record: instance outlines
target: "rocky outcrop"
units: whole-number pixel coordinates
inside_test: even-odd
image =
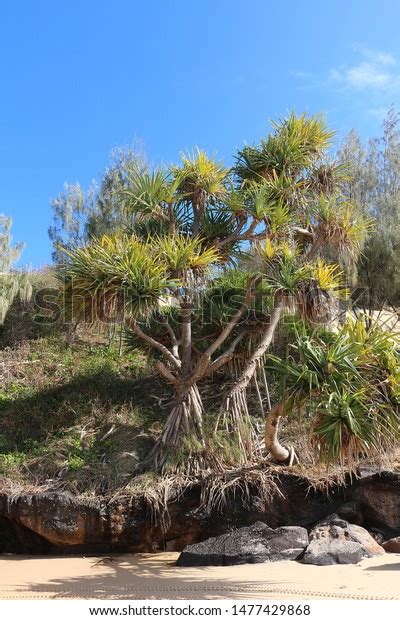
[[[309,542],[307,530],[301,527],[290,526],[273,529],[269,527],[264,523],[259,522],[251,526],[234,530],[215,538],[211,538],[199,543],[187,546],[181,554],[177,562],[178,566],[223,566],[248,563],[260,563],[268,561],[291,560],[297,559],[304,551]]]
[[[331,487],[329,493],[310,488],[308,480],[283,471],[275,480],[275,493],[271,487],[271,496],[261,495],[257,484],[247,487],[246,492],[225,493],[226,507],[222,510],[205,510],[200,484],[194,485],[183,493],[177,493],[168,503],[169,520],[162,528],[162,519],[154,517],[154,511],[142,495],[111,500],[100,496],[91,500],[60,492],[12,494],[0,493],[0,552],[47,553],[152,552],[162,550],[180,551],[188,545],[221,535],[231,530],[262,522],[274,529],[284,526],[300,526],[309,529],[332,513],[339,513],[345,520],[379,532],[379,540],[392,538],[400,534],[399,518],[400,474],[379,474],[352,481],[348,480],[346,485]]]
[[[350,524],[342,519],[338,515],[334,514],[328,517],[313,528],[310,533],[310,542],[304,554],[303,563],[323,566],[335,564],[352,564],[357,563],[365,557],[371,557],[384,554],[384,550],[365,529],[358,525]]]
[[[376,474],[359,480],[354,490],[352,499],[358,504],[365,523],[379,527],[394,534],[400,533],[400,473],[385,472],[381,474]]]
[[[181,551],[185,546],[225,533],[230,529],[248,526],[261,521],[273,528],[289,525],[310,526],[339,507],[345,499],[344,487],[339,486],[332,488],[330,493],[309,488],[309,481],[299,476],[283,472],[275,481],[269,498],[260,496],[258,484],[249,487],[241,494],[240,489],[230,495],[225,491],[226,507],[222,510],[204,510],[201,485],[195,485],[183,493],[179,493],[168,502],[169,519],[164,528],[159,515],[155,518],[153,507],[148,504],[143,496],[118,498],[111,501],[100,496],[91,500],[60,492],[14,495],[0,494],[0,515],[5,523],[12,525],[13,541],[8,538],[7,549],[13,548],[20,553],[27,546],[30,554],[36,543],[39,553],[83,552],[87,553],[108,552],[153,552],[161,550]],[[5,551],[0,532],[0,553]],[[33,533],[31,541],[26,540],[29,532]]]

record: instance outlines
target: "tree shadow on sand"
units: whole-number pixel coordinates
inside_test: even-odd
[[[244,565],[240,567],[242,578],[237,574],[238,567],[177,567],[171,556],[166,554],[148,555],[148,553],[129,556],[109,556],[101,559],[94,557],[90,559],[90,568],[84,567],[84,574],[67,577],[62,576],[47,580],[40,583],[33,581],[14,586],[13,594],[21,594],[21,598],[43,594],[45,598],[140,600],[163,600],[167,599],[186,600],[230,599],[234,600],[253,599],[267,600],[286,599],[311,599],[396,598],[391,596],[375,596],[370,592],[364,596],[358,591],[342,591],[343,587],[330,589],[321,584],[317,588],[315,570],[308,574],[307,581],[293,581],[293,577],[286,579],[270,578],[285,576],[285,569],[280,566],[268,565],[263,572],[252,573],[254,565]],[[54,556],[45,560],[58,563],[72,558],[58,558]],[[386,570],[398,570],[399,564],[388,564]],[[364,570],[384,570],[384,567],[369,567]],[[312,567],[325,571],[326,567]],[[18,556],[14,556],[14,560],[18,561]],[[47,569],[51,572],[51,566]]]
[[[388,563],[390,564],[386,564],[378,566],[374,566],[366,568],[363,570],[374,571],[391,571],[400,570],[400,563],[394,563],[396,564]]]
[[[245,578],[241,581],[227,577],[216,576],[215,567],[198,567],[181,569],[171,560],[145,555],[147,556],[113,556],[103,559],[92,558],[90,569],[94,575],[84,575],[65,578],[55,578],[42,583],[26,583],[26,589],[16,588],[18,593],[46,593],[49,598],[152,600],[175,599],[187,600],[204,599],[232,599],[255,598],[279,598],[279,591],[290,586],[290,582],[274,580],[255,581]],[[244,575],[248,575],[252,565],[243,566]],[[45,560],[59,562],[61,558],[52,557]],[[234,567],[218,567],[226,570]]]

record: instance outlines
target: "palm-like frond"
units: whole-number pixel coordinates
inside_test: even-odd
[[[398,403],[397,395],[391,389],[391,379],[395,384],[398,365],[397,359],[389,372],[384,351],[392,362],[393,344],[384,337],[379,337],[377,328],[373,337],[380,350],[379,356],[375,355],[366,335],[355,322],[350,322],[338,334],[323,332],[312,335],[296,333],[295,342],[290,346],[288,358],[282,359],[271,355],[268,359],[268,368],[280,382],[281,396],[284,400],[286,413],[307,408],[314,418],[311,434],[311,439],[320,457],[351,465],[362,456],[383,452],[395,444],[399,434]]]
[[[363,368],[364,375],[370,377],[372,383],[377,379],[377,373],[376,368],[380,369],[379,381],[381,390],[385,397],[392,400],[396,403],[400,404],[400,370],[398,352],[400,345],[399,335],[384,328],[375,321],[367,327],[366,323],[361,315],[357,320],[349,318],[341,330],[353,344],[358,347],[358,355],[357,359],[359,366]]]
[[[259,182],[271,178],[272,173],[283,174],[293,179],[303,170],[312,164],[315,159],[321,156],[330,143],[333,136],[333,132],[328,131],[324,119],[319,116],[296,115],[292,113],[287,119],[273,123],[274,133],[265,140],[261,140],[260,144],[256,146],[246,146],[239,153],[235,170],[238,177],[244,183],[251,181]]]
[[[344,299],[348,297],[348,292],[344,285],[344,274],[337,264],[330,264],[319,258],[310,267],[310,274],[312,279],[315,279],[320,289],[324,291],[330,291],[335,298]]]
[[[300,317],[308,323],[316,325],[325,325],[331,322],[336,318],[338,310],[338,300],[347,298],[348,292],[343,286],[343,274],[336,265],[330,265],[319,259],[315,264],[305,265],[302,270],[302,278],[298,285],[296,293],[297,307],[297,311]]]
[[[258,255],[264,263],[262,269],[266,282],[270,288],[282,302],[288,311],[299,314],[302,319],[310,323],[319,324],[325,324],[333,320],[337,309],[337,298],[343,295],[341,274],[335,266],[326,265],[320,260],[314,265],[305,265],[299,264],[297,247],[286,242],[279,244],[275,244],[267,238],[265,245],[259,248]]]
[[[268,367],[281,382],[281,396],[287,398],[300,404],[328,385],[331,390],[335,390],[339,386],[352,381],[356,378],[360,379],[359,373],[353,361],[357,350],[353,343],[350,343],[344,334],[330,340],[320,339],[307,335],[301,335],[297,333],[295,342],[289,347],[289,356],[285,359],[270,355],[268,359]]]
[[[283,304],[287,311],[292,312],[296,312],[303,299],[302,285],[307,277],[307,270],[303,267],[299,267],[296,259],[296,255],[288,249],[287,253],[274,254],[273,258],[265,262],[264,274],[266,284],[275,295]],[[268,251],[268,243],[265,250]]]
[[[268,236],[264,242],[257,245],[257,254],[261,260],[261,271],[267,275],[271,270],[274,271],[278,266],[281,259],[289,261],[292,268],[296,270],[296,260],[299,255],[298,249],[295,244],[291,244],[286,240],[275,240],[272,236]]]
[[[343,465],[351,466],[364,456],[372,456],[378,454],[391,445],[396,435],[394,427],[386,412],[380,408],[373,406],[365,388],[361,388],[356,391],[349,389],[343,388],[326,396],[320,403],[317,409],[316,417],[312,431],[312,441],[322,457],[329,461],[338,461]]]
[[[126,313],[136,316],[146,316],[156,308],[161,298],[173,283],[167,274],[166,266],[151,253],[147,244],[133,237],[123,236],[121,237],[105,237],[85,247],[65,250],[66,264],[60,276],[63,284],[63,291],[66,303],[74,306],[77,312],[88,313],[85,317],[89,320],[103,320],[107,315],[119,321]]]
[[[333,198],[329,199],[321,194],[319,202],[312,208],[312,216],[315,220],[314,232],[316,236],[322,243],[335,248],[339,253],[352,259],[356,258],[360,253],[363,243],[371,229],[373,225],[373,221],[363,216],[357,212],[354,206],[350,203]]]
[[[266,218],[270,218],[272,214],[280,210],[285,209],[288,216],[290,210],[297,202],[299,186],[292,180],[283,174],[279,176],[274,172],[269,179],[265,180],[261,183],[252,182],[248,184],[245,194],[246,198],[246,204],[245,208],[248,214],[260,221]],[[295,213],[291,212],[292,218],[296,218]]]
[[[351,176],[349,168],[346,164],[339,163],[335,161],[323,161],[312,169],[306,179],[306,185],[314,194],[319,195],[324,194],[325,196],[330,195],[336,195]]]
[[[231,211],[221,206],[217,208],[206,209],[201,219],[201,223],[200,227],[201,231],[202,247],[215,247],[220,240],[226,240],[232,236],[232,241],[224,244],[219,250],[220,261],[226,264],[234,261],[234,257],[241,253],[241,247],[234,234],[237,227],[237,222],[235,217]]]
[[[179,277],[187,270],[203,272],[213,264],[218,263],[220,259],[219,251],[214,247],[204,248],[202,242],[199,238],[190,238],[180,235],[172,235],[163,237],[154,240],[154,252],[155,260],[166,266],[167,270],[175,277]]]
[[[135,215],[139,218],[155,217],[156,216],[160,217],[165,216],[165,204],[169,204],[173,199],[174,187],[171,185],[166,173],[160,170],[157,170],[151,173],[140,171],[141,172],[134,171],[129,175],[127,187],[121,190],[121,198],[124,202],[125,208],[128,215]]]
[[[225,208],[238,218],[242,217],[243,215],[247,216],[248,206],[248,196],[247,192],[242,189],[235,189],[234,187],[230,187],[228,192],[224,197],[224,202]]]
[[[213,158],[208,156],[205,152],[197,148],[193,154],[183,153],[181,155],[182,166],[171,166],[171,172],[176,184],[178,194],[182,200],[191,200],[200,194],[206,198],[206,200],[213,199],[218,200],[223,198],[226,193],[226,189],[225,182],[229,171],[220,163]]]
[[[127,232],[143,241],[156,237],[162,237],[170,234],[171,230],[170,227],[170,223],[166,218],[152,217],[145,218],[137,218],[127,230]]]
[[[274,238],[280,238],[288,236],[290,225],[294,225],[295,217],[290,211],[289,207],[282,200],[271,205],[268,209],[265,217],[267,226],[268,234]]]

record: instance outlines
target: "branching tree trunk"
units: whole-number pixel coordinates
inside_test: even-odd
[[[160,375],[174,387],[175,396],[171,412],[164,425],[161,433],[146,462],[146,466],[154,467],[158,471],[169,469],[183,470],[187,473],[197,473],[200,469],[204,470],[216,465],[218,460],[206,444],[203,431],[203,418],[204,410],[198,384],[202,380],[211,375],[232,360],[237,346],[247,332],[244,328],[231,341],[228,347],[213,360],[213,357],[231,335],[253,299],[255,282],[259,280],[255,278],[250,281],[244,302],[213,342],[194,364],[192,358],[191,321],[192,312],[187,296],[181,307],[181,337],[179,343],[172,328],[165,317],[162,320],[171,339],[171,350],[163,344],[146,334],[134,320],[129,320],[129,325],[136,335],[150,347],[158,351],[165,360],[156,360],[155,367]]]
[[[232,436],[237,436],[240,450],[240,462],[245,463],[257,456],[258,449],[255,441],[256,437],[254,429],[248,411],[246,390],[255,373],[260,361],[268,349],[271,343],[282,313],[283,307],[283,301],[278,297],[276,297],[274,307],[271,314],[269,323],[259,343],[247,361],[238,379],[231,388],[225,398],[220,410],[220,415],[217,430],[223,430]]]

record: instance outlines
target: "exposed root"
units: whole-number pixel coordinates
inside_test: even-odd
[[[295,451],[293,446],[289,446],[289,460],[288,465],[291,466],[292,466],[299,463],[299,460],[297,455]]]
[[[196,385],[182,391],[178,394],[173,408],[165,423],[161,434],[144,464],[144,468],[153,469],[159,472],[177,473],[182,472],[189,475],[197,475],[210,469],[212,459],[206,448],[203,431],[203,421],[204,411],[199,390]]]
[[[218,433],[222,432],[227,434],[228,437],[234,437],[238,447],[238,453],[237,457],[232,456],[231,464],[235,462],[240,465],[245,465],[251,462],[256,462],[261,456],[261,451],[256,430],[250,416],[247,404],[246,389],[237,389],[231,390],[221,408],[215,430],[216,440],[218,444]]]
[[[176,474],[169,474],[158,477],[153,474],[145,474],[138,476],[127,486],[123,492],[113,497],[110,501],[119,501],[124,497],[129,497],[132,503],[139,498],[143,499],[147,506],[151,520],[156,523],[165,531],[171,526],[171,519],[169,511],[170,505],[178,500],[187,491],[194,488],[198,488],[200,492],[200,500],[196,513],[203,516],[207,516],[215,512],[223,513],[231,509],[234,504],[238,503],[249,508],[256,497],[266,505],[276,493],[283,496],[279,486],[278,471],[273,468],[267,470],[253,467],[228,470],[222,473],[205,473],[195,476]]]
[[[276,475],[272,472],[260,469],[253,469],[242,468],[228,471],[221,475],[209,475],[201,480],[201,492],[200,505],[197,511],[207,515],[215,511],[222,512],[229,509],[232,504],[238,502],[245,507],[249,507],[253,498],[258,497],[264,504],[269,502],[274,494],[279,494],[283,497],[282,493],[278,485],[278,480]]]

